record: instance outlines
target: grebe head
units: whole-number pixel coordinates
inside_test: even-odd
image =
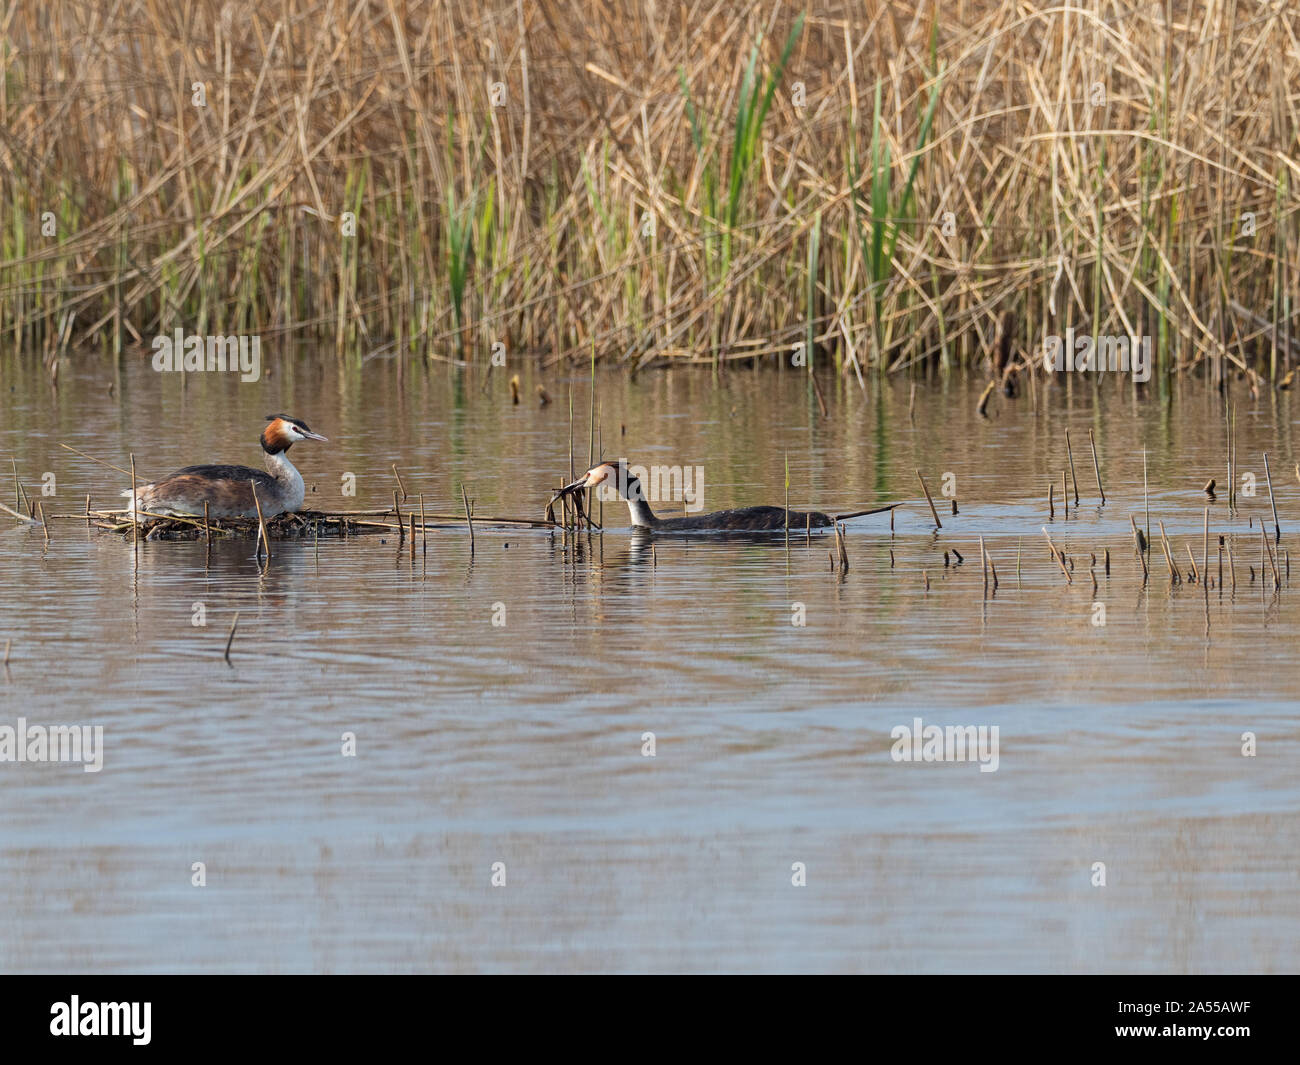
[[[305,440],[311,440],[323,442],[327,441],[326,437],[312,432],[303,421],[284,414],[267,415],[268,424],[261,435],[262,449],[269,454],[277,454],[288,450],[294,443]]]
[[[637,499],[641,497],[641,486],[638,478],[630,472],[626,460],[621,460],[601,463],[587,471],[582,478],[563,489],[561,493],[567,493],[583,489],[596,487],[613,478],[616,489],[625,499]]]

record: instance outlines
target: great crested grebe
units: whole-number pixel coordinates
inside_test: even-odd
[[[327,441],[326,437],[313,433],[303,421],[281,414],[268,416],[268,424],[260,436],[267,472],[236,465],[199,465],[182,468],[163,480],[137,487],[129,512],[134,516],[137,503],[146,513],[176,514],[203,516],[205,503],[212,518],[256,518],[259,502],[263,518],[299,510],[306,494],[303,479],[286,455],[293,443],[304,440]],[[256,503],[250,482],[255,482],[257,491]],[[133,493],[126,491],[123,495],[130,498]]]
[[[645,499],[639,479],[630,471],[626,460],[598,464],[580,479],[561,490],[562,495],[597,486],[613,477],[615,486],[628,504],[634,527],[663,532],[720,531],[775,531],[831,528],[837,519],[820,512],[788,512],[782,507],[758,506],[673,518],[659,518],[654,515]],[[839,517],[852,517],[893,509],[891,505]]]

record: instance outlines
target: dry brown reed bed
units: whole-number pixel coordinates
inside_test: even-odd
[[[1300,11],[1282,0],[1032,6],[1010,2],[830,2],[810,6],[623,3],[411,0],[84,4],[9,4],[0,21],[0,333],[57,369],[57,355],[89,341],[121,351],[171,331],[327,342],[342,358],[386,354],[486,364],[494,344],[553,363],[590,357],[633,365],[788,358],[801,343],[809,369],[917,371],[990,362],[1004,373],[1051,334],[1152,335],[1160,370],[1249,374],[1252,386],[1288,380],[1298,279],[1294,182],[1300,167]]]

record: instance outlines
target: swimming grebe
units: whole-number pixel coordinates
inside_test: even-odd
[[[257,508],[250,482],[256,482],[257,498],[264,519],[301,509],[305,494],[304,480],[286,456],[292,443],[304,440],[327,441],[326,437],[313,433],[303,421],[282,414],[268,416],[268,424],[260,436],[267,472],[237,465],[199,465],[183,468],[163,480],[137,487],[129,512],[134,515],[137,501],[144,512],[203,516],[205,501],[212,518],[257,518]],[[126,491],[123,495],[130,498],[132,492]]]
[[[600,464],[590,470],[579,480],[561,490],[562,495],[597,486],[614,477],[614,484],[629,506],[634,527],[668,532],[679,531],[784,531],[787,526],[787,512],[783,507],[759,506],[674,518],[659,518],[654,515],[645,499],[639,479],[630,471],[625,460]],[[833,519],[824,513],[789,511],[788,527],[795,532],[811,528],[830,528],[834,523]]]

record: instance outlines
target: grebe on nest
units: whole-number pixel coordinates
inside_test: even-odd
[[[783,507],[757,506],[682,517],[657,518],[647,503],[639,480],[629,469],[626,460],[598,464],[580,479],[562,489],[556,498],[601,484],[613,477],[615,486],[628,504],[634,527],[663,532],[764,531],[796,531],[831,528],[837,520],[892,510],[896,504],[834,517],[820,512],[786,511]]]
[[[267,472],[237,465],[199,465],[182,468],[163,480],[137,487],[129,512],[134,517],[137,503],[147,513],[203,516],[205,501],[211,518],[256,518],[258,502],[264,519],[301,509],[305,494],[304,480],[286,456],[293,443],[304,440],[327,441],[326,437],[313,433],[303,421],[281,414],[268,416],[268,424],[260,436]],[[256,504],[250,482],[256,483]],[[126,491],[123,495],[130,498],[133,493]]]

